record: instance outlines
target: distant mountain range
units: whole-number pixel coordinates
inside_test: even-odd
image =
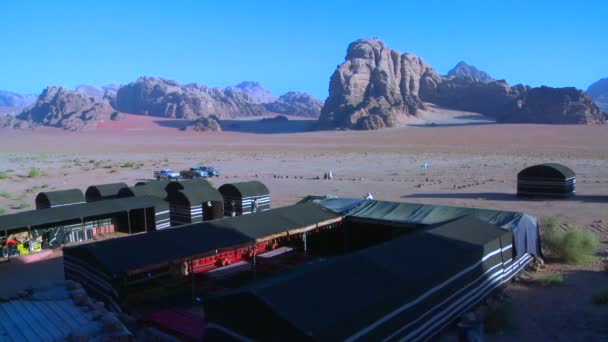
[[[374,129],[398,126],[405,115],[417,116],[418,110],[426,109],[426,103],[432,103],[443,107],[480,113],[493,118],[500,123],[586,124],[604,124],[606,121],[602,112],[587,94],[575,88],[556,88],[544,87],[534,88],[520,84],[511,87],[505,80],[494,81],[488,74],[462,62],[449,72],[448,76],[441,76],[422,59],[412,54],[399,52],[388,48],[379,39],[362,39],[349,44],[345,60],[330,77],[329,96],[322,109],[319,121],[323,128]]]
[[[15,114],[21,112],[22,110],[36,101],[37,95],[31,94],[21,94],[14,92],[10,91],[0,90],[0,115],[5,114]]]
[[[317,118],[323,103],[309,94],[297,92],[288,92],[277,99],[274,95],[256,82],[245,82],[223,89],[194,84],[182,85],[174,81],[151,77],[142,77],[134,82],[124,85],[110,85],[99,87],[88,85],[78,85],[74,91],[61,87],[47,87],[40,96],[27,98],[18,94],[5,92],[7,100],[1,103],[10,105],[11,113],[21,113],[15,117],[8,116],[0,119],[0,127],[29,128],[39,125],[65,128],[67,130],[81,130],[95,128],[100,120],[119,120],[123,117],[119,112],[126,113],[193,120],[214,116],[220,119],[278,114],[285,114]],[[21,107],[13,106],[17,102]]]
[[[603,78],[591,85],[586,91],[589,96],[593,99],[600,109],[601,109],[606,113],[608,113],[608,78]]]

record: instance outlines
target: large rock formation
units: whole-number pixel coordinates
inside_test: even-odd
[[[189,123],[186,127],[182,128],[182,130],[187,131],[195,131],[199,132],[214,131],[222,131],[220,120],[214,115],[207,117],[203,117],[195,120]]]
[[[36,100],[36,95],[32,94],[22,94],[10,91],[0,90],[0,115],[5,114],[15,114],[21,112],[25,108],[33,104]]]
[[[259,82],[245,81],[233,87],[229,87],[227,89],[234,88],[244,93],[249,96],[251,102],[259,104],[269,103],[273,102],[277,100],[276,96],[266,89],[261,86]]]
[[[17,118],[39,124],[54,127],[59,127],[69,130],[75,131],[95,128],[97,124],[100,120],[110,120],[113,118],[118,118],[115,111],[110,105],[107,100],[89,96],[79,92],[69,90],[62,87],[48,87],[42,93],[34,105],[19,115]]]
[[[490,82],[494,80],[489,74],[476,68],[473,66],[469,65],[463,61],[461,61],[452,69],[448,72],[447,76],[463,78],[465,77],[472,78],[479,82],[486,83]]]
[[[362,129],[388,127],[397,125],[399,116],[408,114],[415,115],[417,110],[424,107],[421,96],[425,88],[432,88],[437,83],[441,81],[441,77],[426,63],[421,59],[411,54],[403,54],[387,48],[382,42],[376,39],[358,40],[349,45],[345,62],[339,66],[330,79],[329,96],[322,109],[320,117],[320,123],[322,127],[341,127]]]
[[[174,81],[150,77],[141,77],[136,81],[120,88],[117,94],[115,108],[122,112],[162,117],[190,119],[191,120],[212,115],[216,115],[221,118],[227,118],[243,116],[258,116],[268,113],[262,105],[251,102],[249,96],[241,91],[233,88],[222,89],[216,88],[210,88],[196,84],[181,85]]]
[[[267,110],[276,113],[309,117],[315,118],[319,117],[323,103],[309,94],[305,93],[292,91],[285,94],[275,101],[264,105]]]
[[[586,92],[597,105],[601,110],[603,110],[606,115],[608,115],[608,78],[603,78],[593,84],[588,88]]]
[[[31,129],[36,127],[36,124],[30,121],[22,120],[15,117],[14,115],[8,114],[9,115],[4,115],[0,116],[0,128],[23,129]]]
[[[578,124],[605,123],[605,118],[597,107],[582,91],[572,88],[532,88],[522,85],[509,86],[504,80],[492,81],[473,68],[461,63],[452,72],[452,76],[442,77],[422,60],[414,55],[400,53],[386,48],[384,44],[376,39],[354,41],[349,45],[345,62],[339,66],[330,79],[329,96],[322,109],[319,121],[321,128],[374,129],[397,126],[403,114],[416,115],[417,110],[425,107],[424,102],[430,102],[445,107],[481,113],[494,118],[499,122],[522,123]]]

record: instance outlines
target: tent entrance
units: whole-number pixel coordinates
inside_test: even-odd
[[[208,201],[202,203],[203,213],[203,221],[207,221],[212,220],[223,218],[224,214],[223,201]]]

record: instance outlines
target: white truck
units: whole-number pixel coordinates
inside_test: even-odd
[[[158,180],[164,179],[171,180],[178,180],[180,177],[179,173],[172,171],[174,170],[168,169],[163,169],[158,171],[154,171],[154,178]]]

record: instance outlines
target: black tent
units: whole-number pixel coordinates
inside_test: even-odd
[[[154,183],[154,185],[144,185],[129,187],[124,187],[119,190],[118,195],[119,198],[140,197],[153,197],[159,200],[164,201],[166,208],[157,212],[156,215],[157,224],[156,228],[157,230],[171,227],[169,205],[166,200],[167,196],[166,190],[162,187],[160,183]]]
[[[220,325],[248,338],[264,340],[270,335],[275,340],[398,340],[416,341],[430,338],[520,271],[525,264],[516,262],[512,250],[512,235],[510,231],[502,229],[473,217],[464,217],[437,227],[406,235],[358,252],[311,264],[276,278],[260,282],[239,293],[207,300],[205,310],[208,321]],[[255,312],[255,325],[242,315]]]
[[[80,189],[66,189],[68,190],[49,191],[45,192],[41,192],[36,196],[35,201],[36,205],[36,209],[43,209],[76,204],[85,203],[85,197]]]
[[[256,181],[250,181],[248,182],[231,183],[222,185],[218,190],[222,194],[224,202],[224,212],[225,216],[232,216],[249,214],[254,212],[266,210],[270,209],[270,197],[268,188],[263,183]]]
[[[85,197],[87,202],[92,202],[102,200],[119,198],[119,191],[123,188],[129,187],[126,184],[121,182],[122,183],[114,183],[97,185],[89,186],[85,192]]]
[[[574,172],[564,165],[553,163],[548,163],[531,166],[518,173],[517,178],[517,192],[518,196],[525,196],[532,197],[536,196],[549,197],[567,197],[575,194],[576,176]]]
[[[173,226],[217,219],[224,217],[223,203],[223,199],[219,191],[211,186],[206,180],[186,180],[182,181],[169,183],[166,188],[170,205],[171,219],[171,225]]]

